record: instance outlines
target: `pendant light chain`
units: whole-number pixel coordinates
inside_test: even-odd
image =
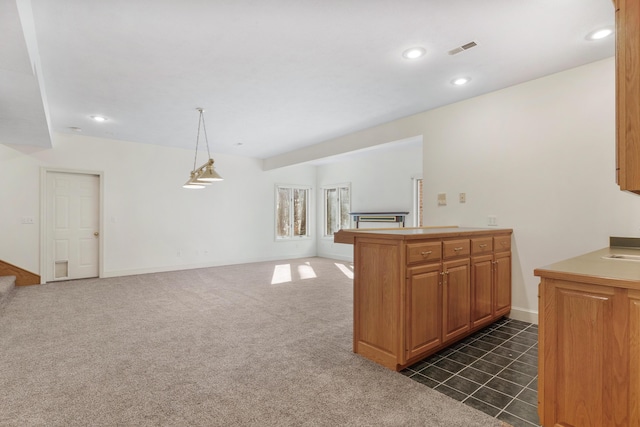
[[[207,151],[208,157],[210,160],[211,156],[209,148],[209,147],[207,134],[205,122],[203,115],[203,111],[201,109],[200,114],[200,115],[202,119],[202,124]]]
[[[196,172],[196,168],[198,149],[200,132],[200,128],[203,117],[203,110],[199,109],[200,114],[199,115],[199,121],[197,133],[196,143],[194,161],[193,171]]]

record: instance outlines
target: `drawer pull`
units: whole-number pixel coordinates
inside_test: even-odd
[[[424,258],[425,257],[431,254],[433,252],[431,251],[422,251],[421,254]]]
[[[487,246],[487,244],[480,244],[479,247],[482,248],[486,248]]]
[[[462,250],[464,248],[462,247],[459,247],[452,249],[457,252],[458,251]]]

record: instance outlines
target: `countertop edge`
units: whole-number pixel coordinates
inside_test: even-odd
[[[334,234],[334,243],[340,243],[353,244],[355,237],[363,237],[383,239],[402,240],[412,240],[430,238],[450,238],[483,235],[493,235],[502,234],[509,235],[513,234],[513,230],[509,228],[482,228],[470,227],[443,226],[439,227],[405,228],[383,229],[343,229]]]

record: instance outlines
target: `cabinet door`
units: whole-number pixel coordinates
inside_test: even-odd
[[[440,264],[433,264],[410,269],[407,281],[407,290],[406,294],[407,302],[406,356],[407,360],[425,353],[441,345],[442,341],[441,331],[442,315],[442,277]]]
[[[604,427],[628,424],[618,424],[613,420],[620,419],[616,406],[626,406],[624,399],[613,399],[612,392],[613,379],[620,366],[619,360],[617,337],[624,336],[623,329],[617,330],[617,315],[625,311],[616,309],[614,288],[546,279],[543,283],[543,307],[540,307],[542,320],[541,353],[543,371],[538,374],[544,376],[543,389],[539,390],[539,397],[542,401],[541,422],[542,426],[593,427]]]
[[[508,314],[511,309],[511,252],[501,252],[495,254],[494,269],[494,317],[500,317]]]
[[[471,297],[470,290],[470,260],[468,258],[455,261],[450,261],[443,263],[443,341],[448,341],[466,333],[470,330]]]
[[[493,318],[493,255],[487,255],[472,258],[471,271],[471,323],[473,328],[490,323]]]
[[[629,293],[629,379],[629,426],[640,426],[640,329],[640,291],[634,291],[630,290]]]

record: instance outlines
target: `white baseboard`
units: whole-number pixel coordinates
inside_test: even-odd
[[[508,317],[515,320],[525,321],[534,324],[538,324],[538,312],[536,311],[515,307],[512,307],[511,311]]]

